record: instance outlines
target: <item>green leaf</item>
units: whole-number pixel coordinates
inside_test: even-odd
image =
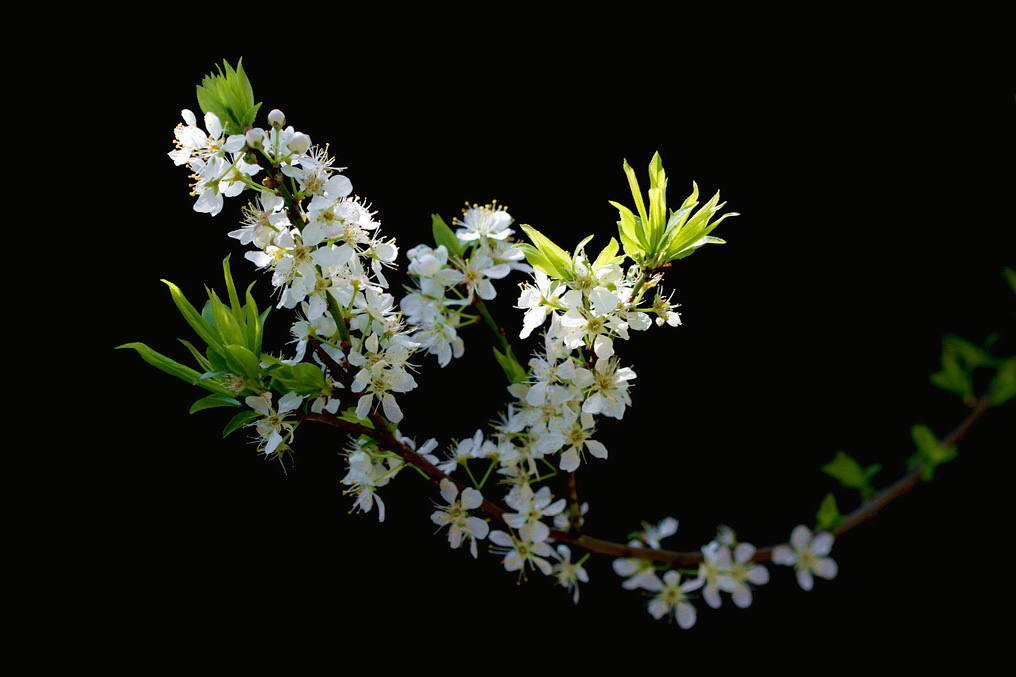
[[[637,218],[627,207],[611,200],[610,204],[618,210],[620,217],[618,223],[618,233],[626,255],[635,261],[640,262],[645,253],[645,248],[639,243],[636,231],[636,222]]]
[[[523,224],[522,228],[529,237],[533,244],[550,266],[555,270],[556,274],[546,273],[554,278],[563,279],[572,279],[572,264],[571,257],[563,249],[537,230],[531,226]]]
[[[992,406],[1000,406],[1016,396],[1016,357],[1012,357],[1002,362],[991,382],[992,396],[991,402]]]
[[[822,466],[821,470],[825,473],[838,480],[843,487],[857,490],[861,492],[862,500],[869,498],[874,492],[871,483],[871,479],[883,467],[879,464],[874,464],[864,469],[857,461],[842,451],[837,451],[834,460]]]
[[[926,425],[918,424],[911,427],[911,431],[913,440],[917,448],[916,453],[908,459],[908,466],[913,467],[918,467],[922,477],[925,481],[931,481],[938,465],[953,459],[958,455],[954,446],[947,447],[943,446],[940,441]]]
[[[196,89],[196,94],[201,111],[214,113],[221,121],[227,134],[242,134],[247,127],[253,126],[260,103],[255,104],[251,84],[242,66],[242,58],[235,69],[225,60],[222,66],[217,66],[218,72],[206,75]]]
[[[246,338],[246,346],[250,351],[256,355],[260,355],[261,351],[264,318],[259,316],[256,303],[251,292],[254,283],[252,282],[248,287],[245,294],[246,304],[244,307],[244,319]],[[265,310],[266,316],[270,307]]]
[[[436,214],[432,214],[432,230],[435,243],[435,247],[444,245],[450,257],[462,257],[464,252],[462,243],[440,215]]]
[[[648,217],[637,178],[633,169],[625,159],[623,162],[623,169],[627,177],[629,185],[640,219],[644,224],[648,219]]]
[[[190,408],[189,413],[192,414],[205,409],[228,406],[240,406],[241,403],[235,398],[219,394],[212,394],[194,402]]]
[[[528,372],[518,361],[509,345],[505,353],[500,352],[496,347],[492,347],[495,358],[504,372],[510,384],[525,382],[528,378]]]
[[[231,312],[239,321],[242,317],[242,309],[232,276],[229,264],[229,255],[223,261],[223,270]]]
[[[206,372],[212,370],[212,366],[210,361],[193,346],[190,342],[183,339],[179,339],[177,340],[186,347],[198,363]]]
[[[816,531],[831,531],[842,522],[843,517],[839,510],[834,495],[829,492],[822,501],[816,515]]]
[[[137,351],[144,361],[164,372],[186,381],[189,385],[197,385],[207,390],[232,397],[233,392],[213,381],[199,381],[201,373],[159,353],[142,343],[135,342],[117,346],[117,349],[129,348]]]
[[[1014,294],[1016,294],[1016,270],[1006,267],[1004,270],[1004,275],[1008,283]]]
[[[529,244],[522,243],[512,245],[516,248],[522,251],[526,258],[527,262],[535,268],[549,277],[554,278],[558,278],[558,271],[544,254],[535,247]]]
[[[624,257],[618,257],[619,245],[616,239],[612,237],[608,243],[596,258],[592,265],[593,269],[597,270],[603,266],[615,263],[621,263]]]
[[[594,235],[589,235],[582,240],[575,248],[571,259],[573,263],[579,259],[580,252],[584,251],[584,246],[593,239]]]
[[[246,410],[238,413],[228,422],[223,431],[222,438],[226,437],[238,429],[259,418],[260,414],[256,411]]]
[[[294,365],[281,365],[272,374],[273,378],[277,381],[286,392],[293,392],[306,395],[320,393],[326,386],[325,376],[321,368],[314,364],[304,362]]]
[[[960,396],[968,406],[973,406],[976,401],[974,390],[974,370],[981,367],[991,367],[997,363],[997,359],[993,357],[984,349],[967,340],[955,335],[946,335],[942,342],[941,369],[931,375],[930,380],[933,385]]]
[[[233,344],[225,346],[229,362],[238,368],[232,373],[242,376],[246,379],[258,381],[261,375],[260,359],[244,346]]]
[[[223,345],[220,337],[213,327],[194,307],[176,285],[166,280],[162,280],[170,289],[173,300],[179,310],[189,325],[208,346],[221,354],[223,350]]]

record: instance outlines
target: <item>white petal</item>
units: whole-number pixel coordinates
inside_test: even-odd
[[[810,549],[815,554],[824,557],[830,553],[834,540],[833,535],[827,532],[817,533],[811,543]]]
[[[496,530],[490,532],[488,536],[489,540],[496,545],[504,547],[511,547],[514,545],[511,537],[503,531]]]
[[[815,574],[826,579],[832,579],[838,574],[838,567],[835,561],[829,558],[824,558],[815,563]]]
[[[479,491],[473,488],[466,488],[463,493],[463,496],[461,504],[463,508],[468,510],[477,508],[481,505],[483,500],[482,495]]]
[[[798,582],[801,588],[806,591],[812,590],[814,583],[813,577],[810,571],[802,569],[797,571],[796,576]]]
[[[770,578],[768,569],[761,565],[756,565],[747,571],[747,579],[751,582],[757,585],[762,585],[768,583]]]
[[[792,532],[790,542],[792,546],[798,550],[803,550],[808,547],[812,537],[810,529],[803,525],[798,525]]]
[[[689,629],[696,623],[696,610],[691,604],[682,602],[683,603],[678,603],[676,612],[677,622],[682,629]]]
[[[790,547],[783,545],[774,547],[772,554],[772,560],[775,564],[791,566],[797,563],[797,556]]]

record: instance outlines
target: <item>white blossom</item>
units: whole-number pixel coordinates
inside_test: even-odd
[[[780,545],[773,549],[772,561],[776,564],[794,566],[797,580],[802,589],[809,591],[814,587],[814,575],[830,580],[838,574],[837,562],[828,557],[834,541],[833,535],[827,531],[814,534],[804,525],[798,525],[792,532],[789,545]]]

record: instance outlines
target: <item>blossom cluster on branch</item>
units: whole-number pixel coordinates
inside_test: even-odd
[[[323,422],[346,431],[344,486],[356,509],[386,518],[381,492],[406,468],[433,484],[440,498],[429,520],[445,531],[451,549],[466,545],[475,559],[479,541],[487,540],[507,571],[550,576],[579,602],[579,585],[590,582],[584,561],[594,553],[610,556],[624,588],[649,595],[648,613],[688,628],[695,624],[699,599],[713,609],[722,606],[722,592],[740,609],[752,604],[754,589],[771,580],[765,562],[793,567],[801,589],[812,590],[815,577],[834,579],[838,569],[830,554],[835,536],[865,518],[868,509],[905,491],[902,487],[876,496],[870,480],[878,468],[862,469],[846,456],[829,465],[826,472],[863,495],[862,513],[842,516],[834,504],[823,504],[816,529],[798,524],[785,544],[759,549],[721,526],[715,539],[691,554],[663,550],[662,541],[678,532],[676,518],[645,525],[624,543],[603,542],[586,534],[588,504],[580,500],[575,479],[584,464],[609,458],[598,431],[605,419],[622,420],[631,405],[636,371],[623,357],[623,343],[648,329],[681,326],[678,306],[663,288],[666,269],[706,244],[722,244],[711,232],[725,217],[717,194],[700,206],[697,185],[676,210],[667,208],[667,179],[658,153],[649,164],[650,187],[644,198],[634,171],[625,163],[635,209],[616,203],[619,235],[595,254],[587,252],[588,237],[568,252],[532,226],[520,226],[530,242],[519,241],[510,212],[499,204],[468,205],[449,227],[439,215],[432,218],[433,242],[415,244],[404,255],[410,283],[397,299],[388,278],[401,264],[396,239],[385,237],[370,205],[360,198],[327,149],[287,124],[282,111],[270,111],[266,128],[253,125],[257,111],[245,72],[227,66],[198,87],[204,120],[184,109],[170,159],[190,170],[195,211],[215,215],[223,210],[225,199],[249,195],[240,226],[227,234],[247,248],[244,258],[269,277],[281,309],[293,312],[291,354],[274,355],[260,348],[267,311],[259,311],[249,288],[242,303],[225,263],[228,304],[213,294],[200,312],[171,284],[174,301],[208,348],[204,352],[187,344],[202,371],[186,367],[141,344],[128,344],[156,367],[211,391],[191,409],[230,407],[238,409],[226,430],[251,429],[260,454],[282,460],[292,452],[297,428],[305,421]],[[510,397],[496,425],[461,440],[415,442],[401,430],[406,418],[398,397],[418,387],[419,359],[431,354],[442,368],[465,353],[464,327],[483,323],[492,330],[495,358],[507,377]],[[497,282],[514,273],[526,276],[515,305],[522,313],[520,330],[507,332],[492,316],[485,303],[498,296]],[[923,432],[909,482],[952,457],[951,445]],[[508,336],[526,338],[538,332],[543,336],[535,353],[522,364]],[[1003,387],[1008,364],[999,367]]]

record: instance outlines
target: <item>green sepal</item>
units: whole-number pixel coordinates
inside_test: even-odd
[[[204,113],[213,112],[222,123],[227,134],[241,134],[255,122],[260,103],[255,104],[252,87],[242,66],[242,57],[235,70],[226,60],[222,66],[217,66],[218,74],[210,73],[204,77],[201,84],[196,87],[196,94],[200,108]]]
[[[816,531],[831,531],[842,522],[843,517],[838,507],[833,493],[828,493],[822,501],[816,515]]]
[[[236,398],[218,394],[212,394],[194,402],[189,409],[189,413],[192,414],[205,409],[228,406],[240,406],[241,403]]]
[[[510,346],[508,346],[504,354],[495,347],[492,347],[495,358],[507,377],[509,384],[521,383],[528,380],[528,372],[518,361],[514,355]]]
[[[908,467],[918,467],[922,478],[926,481],[931,481],[938,465],[951,460],[957,456],[957,452],[954,446],[944,447],[941,442],[927,426],[922,424],[918,424],[911,427],[912,438],[917,448],[917,452],[908,459]]]
[[[432,214],[432,231],[436,247],[444,245],[450,257],[462,257],[464,252],[463,244],[439,214]]]
[[[882,464],[874,464],[864,468],[854,459],[842,451],[837,451],[834,460],[822,466],[821,470],[825,473],[838,480],[843,487],[858,490],[861,494],[862,500],[866,500],[875,493],[870,481],[882,468]]]
[[[153,366],[192,385],[196,385],[212,392],[229,396],[233,396],[233,392],[221,386],[214,381],[200,381],[201,373],[168,357],[161,354],[142,343],[134,342],[117,346],[117,349],[128,348],[134,349],[141,356],[144,361]]]
[[[223,431],[222,437],[224,438],[233,432],[253,421],[260,418],[261,414],[255,411],[247,410],[238,413],[228,422]]]

